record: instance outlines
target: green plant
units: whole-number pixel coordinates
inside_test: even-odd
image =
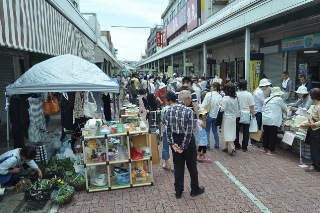
[[[56,190],[51,193],[51,198],[54,203],[58,205],[63,205],[69,202],[72,198],[74,194],[74,188],[72,186],[66,185],[64,187],[59,189],[60,190]]]

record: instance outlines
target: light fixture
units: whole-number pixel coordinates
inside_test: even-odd
[[[304,51],[305,55],[306,54],[318,53],[318,50],[308,50]]]

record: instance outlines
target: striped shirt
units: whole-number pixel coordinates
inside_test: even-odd
[[[183,149],[187,148],[190,142],[193,132],[193,124],[194,112],[183,104],[178,104],[168,109],[166,116],[166,132],[168,140],[169,145],[177,144]],[[183,134],[185,135],[183,141],[174,141],[172,135],[173,133],[178,134]]]
[[[182,86],[178,88],[177,88],[175,93],[177,96],[178,98],[179,96],[180,91],[185,90],[191,91],[190,92],[191,94],[192,102],[196,102],[198,101],[196,92],[192,89],[191,89],[187,86]],[[192,107],[190,108],[194,107],[192,105],[192,103],[187,107]]]

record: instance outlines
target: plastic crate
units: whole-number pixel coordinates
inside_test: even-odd
[[[43,190],[26,190],[25,193],[25,201],[28,202],[33,201],[37,201],[50,200],[51,198],[51,193],[53,190],[53,188],[49,189]]]

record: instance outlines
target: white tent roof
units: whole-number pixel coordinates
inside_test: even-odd
[[[52,58],[35,65],[14,82],[6,87],[6,91],[7,95],[49,92],[64,92],[87,91],[97,91],[114,93],[118,93],[119,89],[119,85],[115,82],[93,63],[79,57],[68,54],[55,57]]]

